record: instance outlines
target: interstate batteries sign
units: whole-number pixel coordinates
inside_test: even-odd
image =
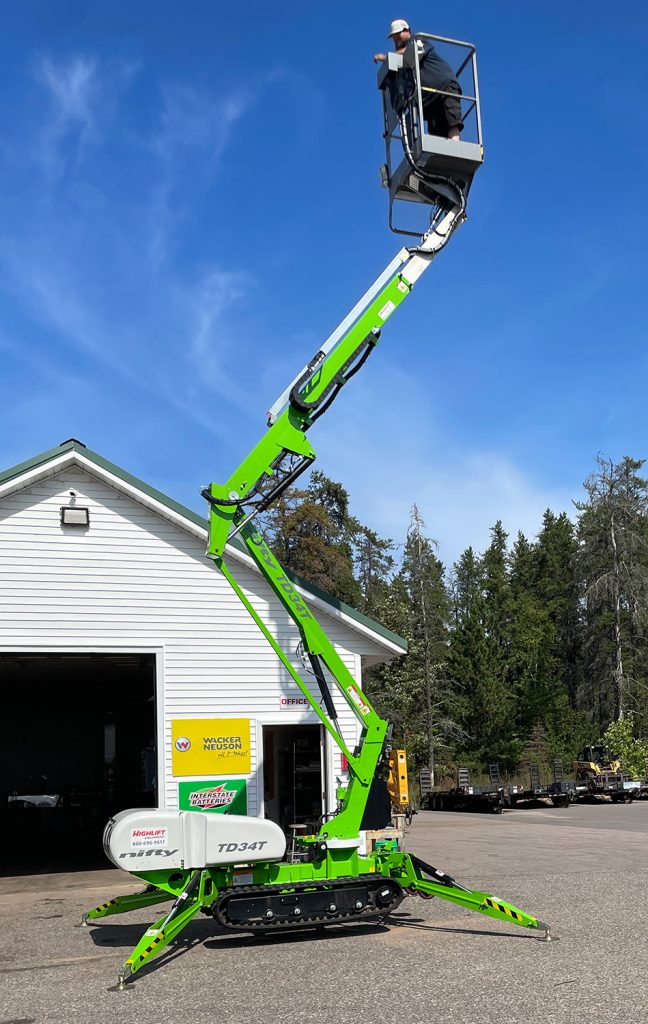
[[[250,746],[250,720],[230,718],[206,718],[202,719],[172,719],[172,771],[174,776],[204,776],[249,774],[251,769]]]
[[[178,782],[179,810],[201,811],[247,815],[246,780],[216,779],[197,782]]]

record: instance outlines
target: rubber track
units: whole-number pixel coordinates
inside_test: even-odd
[[[209,907],[205,908],[206,912],[225,928],[232,931],[262,931],[266,932],[287,928],[313,927],[318,925],[342,923],[352,923],[377,917],[384,917],[398,907],[407,894],[395,879],[379,875],[347,876],[336,879],[291,884],[242,886],[226,892]],[[317,890],[329,890],[340,887],[355,886],[360,884],[368,887],[370,899],[380,887],[387,885],[395,894],[394,902],[385,908],[371,906],[360,912],[354,911],[332,914],[327,913],[296,919],[239,923],[230,922],[226,916],[227,903],[236,895],[278,895]],[[221,903],[226,905],[221,910]]]

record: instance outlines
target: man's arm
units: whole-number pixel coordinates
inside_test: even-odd
[[[383,53],[376,53],[373,58],[374,62],[379,63],[384,61],[387,59],[387,55]],[[405,52],[405,47],[402,47],[394,51],[396,54],[401,55]]]

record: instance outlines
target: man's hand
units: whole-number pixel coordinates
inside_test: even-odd
[[[385,54],[383,53],[376,53],[373,58],[374,63],[380,63],[386,60],[387,59]]]

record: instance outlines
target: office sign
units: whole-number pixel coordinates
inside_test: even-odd
[[[279,699],[279,708],[282,710],[308,710],[312,707],[309,701],[304,695],[296,696],[290,696],[282,695]]]

